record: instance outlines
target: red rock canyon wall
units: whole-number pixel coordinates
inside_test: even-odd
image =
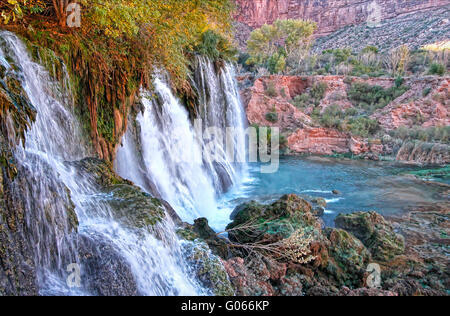
[[[323,34],[330,33],[348,25],[363,23],[367,21],[369,16],[375,15],[373,3],[376,2],[378,6],[381,20],[395,17],[402,14],[433,8],[450,4],[450,0],[236,0],[237,8],[236,20],[253,28],[259,27],[266,23],[271,25],[276,19],[298,18],[314,20],[318,23],[318,33]]]

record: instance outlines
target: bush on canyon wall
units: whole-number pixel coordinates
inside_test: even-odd
[[[391,132],[391,136],[405,141],[412,140],[419,140],[425,142],[437,142],[446,144],[450,144],[450,126],[434,127],[427,128],[419,127],[410,127],[403,126]]]
[[[348,92],[349,99],[351,100],[354,105],[360,108],[368,110],[369,112],[386,107],[388,104],[405,93],[410,88],[404,85],[402,77],[398,77],[394,86],[388,89],[384,89],[383,87],[379,86],[374,86],[364,83],[357,82],[352,84]]]

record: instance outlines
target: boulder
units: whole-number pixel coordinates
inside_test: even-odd
[[[386,221],[381,215],[375,212],[357,212],[359,213],[347,214],[341,214],[335,219],[336,227],[349,232],[362,241],[365,246],[370,250],[374,259],[382,262],[386,262],[393,259],[395,256],[402,255],[405,250],[405,241],[403,237],[395,232],[391,224]]]
[[[193,242],[185,242],[183,245],[183,254],[193,273],[203,286],[211,292],[210,294],[217,296],[234,296],[235,291],[228,277],[228,275],[223,262],[219,257],[213,254],[206,243],[199,241]]]

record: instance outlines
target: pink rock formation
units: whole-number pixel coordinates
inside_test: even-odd
[[[327,89],[319,106],[322,110],[332,105],[338,105],[342,110],[353,106],[348,97],[347,92],[350,83],[342,76],[312,76],[308,77],[288,76],[267,76],[255,80],[252,87],[245,89],[241,91],[249,123],[261,126],[279,127],[282,132],[287,138],[289,148],[292,152],[325,155],[351,153],[355,155],[369,155],[374,158],[387,151],[380,140],[369,141],[353,135],[333,129],[320,127],[310,116],[311,108],[303,110],[296,107],[291,103],[293,98],[305,92],[319,82],[326,83]],[[450,99],[449,78],[435,77],[406,78],[404,83],[410,87],[407,92],[383,109],[376,111],[372,118],[378,120],[382,128],[387,131],[395,129],[401,126],[414,126],[421,125],[425,127],[450,125]],[[448,149],[443,148],[432,152],[416,149],[407,147],[401,150],[398,160],[411,161],[429,161],[436,163],[443,161],[448,161]],[[389,88],[395,84],[395,80],[391,78],[349,78],[353,82],[357,81]],[[268,122],[266,115],[273,112],[277,112],[278,122]],[[242,82],[250,80],[244,77],[238,79]],[[428,95],[424,96],[425,90],[429,90]]]
[[[425,128],[436,126],[450,126],[450,78],[445,78],[427,77],[425,78],[407,80],[406,84],[410,85],[411,89],[402,96],[390,104],[385,108],[376,112],[372,117],[380,122],[381,126],[386,130],[392,130],[402,126],[412,127],[413,126],[421,126]],[[425,89],[429,89],[428,95],[424,97],[423,93]]]

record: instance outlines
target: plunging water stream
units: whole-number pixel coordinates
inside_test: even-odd
[[[26,136],[24,147],[18,146],[15,153],[21,173],[27,174],[26,184],[17,183],[17,192],[22,187],[26,195],[22,197],[26,204],[26,222],[31,233],[27,242],[35,246],[34,250],[40,293],[51,295],[92,294],[85,288],[69,288],[66,282],[68,265],[81,263],[78,253],[80,235],[91,240],[104,244],[126,262],[132,272],[132,277],[136,283],[139,294],[150,295],[193,295],[206,293],[188,273],[188,269],[182,258],[180,245],[175,234],[173,225],[169,218],[155,228],[160,238],[145,229],[129,229],[116,220],[108,203],[109,196],[99,191],[90,177],[79,173],[73,165],[65,162],[79,160],[89,154],[83,145],[81,134],[77,121],[70,109],[71,104],[65,104],[67,91],[53,82],[44,68],[32,61],[23,43],[11,33],[3,32],[0,35],[1,42],[0,57],[7,67],[12,68],[6,61],[11,59],[19,69],[21,83],[31,102],[37,111],[36,121]],[[70,223],[70,217],[67,211],[73,203],[80,223],[78,235],[69,224],[60,226],[60,223]]]
[[[238,186],[246,173],[245,154],[245,120],[238,89],[234,79],[233,66],[227,65],[216,71],[212,62],[205,58],[198,58],[192,83],[199,97],[199,119],[191,123],[187,110],[173,94],[167,81],[158,76],[154,78],[155,97],[144,91],[142,95],[143,111],[136,116],[137,128],[131,125],[123,141],[123,146],[119,150],[115,164],[117,172],[123,177],[131,180],[149,191],[154,191],[170,203],[183,220],[192,221],[200,217],[214,217],[218,210],[217,197],[232,186]]]

